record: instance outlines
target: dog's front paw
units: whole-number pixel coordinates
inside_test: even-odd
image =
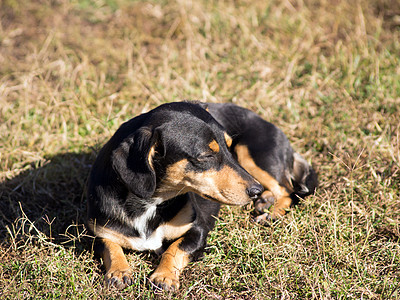
[[[162,271],[157,271],[157,270],[151,275],[150,279],[153,284],[157,287],[163,290],[167,291],[171,291],[173,292],[178,290],[179,288],[179,280],[177,276],[172,272],[166,270]]]
[[[108,288],[115,287],[118,289],[123,289],[133,284],[132,271],[129,269],[125,270],[110,270],[110,271],[106,273],[105,278],[106,285]]]

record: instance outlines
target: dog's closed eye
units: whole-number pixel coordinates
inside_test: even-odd
[[[206,152],[201,154],[197,157],[198,162],[199,161],[206,161],[211,160],[216,158],[216,154],[212,152]]]

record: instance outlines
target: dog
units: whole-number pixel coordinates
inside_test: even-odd
[[[132,273],[122,248],[144,251],[150,250],[162,255],[159,265],[150,277],[150,281],[156,286],[167,291],[176,291],[179,287],[179,275],[188,263],[203,253],[208,233],[213,227],[221,204],[232,205],[243,205],[253,201],[259,214],[255,221],[262,221],[282,216],[291,203],[289,199],[294,195],[304,196],[313,192],[316,186],[316,173],[300,155],[293,151],[285,135],[278,128],[262,119],[250,111],[231,104],[212,104],[184,102],[175,102],[162,105],[123,124],[100,151],[90,173],[87,190],[88,206],[87,226],[96,238],[97,251],[103,259],[106,284],[121,289],[132,284]],[[276,201],[272,214],[264,212],[272,201]]]
[[[98,240],[96,248],[103,260],[106,272],[105,277],[106,284],[121,289],[132,284],[132,273],[122,249],[127,248],[140,251],[151,250],[162,255],[159,265],[149,279],[154,285],[168,291],[178,290],[179,284],[179,275],[188,262],[202,254],[208,233],[212,229],[221,204],[234,205],[244,205],[261,196],[263,188],[233,157],[228,148],[233,142],[222,126],[199,104],[181,102],[162,105],[123,124],[100,151],[92,167],[88,183],[88,215],[87,226]]]
[[[209,103],[207,107],[208,112],[223,126],[232,140],[230,150],[239,164],[263,185],[265,191],[255,202],[255,221],[264,224],[269,221],[273,221],[283,216],[293,203],[297,203],[299,198],[303,198],[314,193],[318,185],[318,177],[311,165],[298,153],[293,150],[287,137],[277,126],[264,120],[254,112],[230,103],[223,104]],[[268,211],[272,205],[272,212]]]

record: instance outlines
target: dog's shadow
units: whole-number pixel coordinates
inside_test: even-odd
[[[11,174],[0,182],[0,243],[4,245],[26,241],[27,239],[40,240],[49,243],[64,245],[73,245],[80,253],[87,245],[86,230],[84,225],[86,210],[85,188],[91,165],[95,158],[95,153],[64,153],[49,157],[43,160],[24,166],[18,174]]]

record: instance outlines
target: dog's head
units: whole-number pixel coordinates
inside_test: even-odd
[[[180,102],[162,105],[146,114],[142,115],[139,127],[137,122],[133,125],[128,122],[122,125],[119,131],[129,132],[129,127],[135,127],[135,131],[124,138],[113,152],[111,158],[114,169],[129,190],[140,198],[160,197],[166,199],[187,192],[194,192],[208,199],[231,205],[244,205],[261,194],[263,190],[262,186],[235,161],[228,149],[232,140],[218,122],[199,104]]]

